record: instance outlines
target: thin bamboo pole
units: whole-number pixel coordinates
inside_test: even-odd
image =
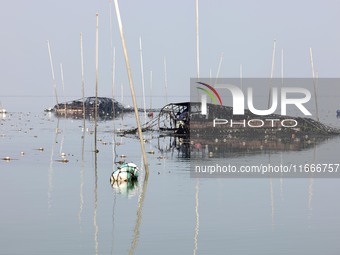
[[[65,103],[65,116],[67,111],[67,106],[65,96],[65,89],[64,78],[63,67],[62,63],[60,63],[61,79],[62,84],[63,96]]]
[[[116,154],[116,144],[115,123],[114,119],[115,115],[115,104],[114,106],[115,100],[114,98],[115,96],[114,90],[115,86],[115,79],[116,59],[116,51],[114,46],[113,48],[113,39],[112,10],[112,1],[109,2],[110,24],[110,42],[111,60],[112,62],[111,67],[112,87],[112,114],[113,122],[112,120],[113,126],[113,135],[112,150],[112,154],[113,166],[115,166],[117,152]]]
[[[85,130],[85,128],[85,95],[85,88],[84,71],[84,65],[83,48],[83,35],[84,34],[80,33],[80,45],[81,63],[81,71],[82,89],[82,94],[83,118],[83,126]]]
[[[215,85],[216,85],[219,75],[220,71],[224,56],[224,55],[223,51],[221,54],[219,63],[216,77],[215,82],[214,86]]]
[[[240,65],[240,83],[241,91],[243,88],[243,67],[241,63]]]
[[[80,44],[81,68],[82,98],[82,102],[83,112],[82,110],[83,118],[82,139],[82,164],[80,180],[80,204],[78,216],[79,222],[81,222],[81,217],[83,209],[84,199],[83,191],[84,183],[85,160],[84,156],[85,148],[85,134],[86,130],[85,123],[85,106],[84,89],[85,85],[84,76],[84,68],[83,47],[83,35],[84,34],[80,33]]]
[[[47,40],[48,48],[50,63],[51,67],[52,79],[53,84],[54,92],[56,103],[58,106],[58,98],[57,93],[56,82],[54,73],[54,69],[53,64],[51,50],[49,40]]]
[[[197,253],[198,247],[198,243],[199,223],[199,201],[198,197],[199,193],[199,179],[197,179],[196,182],[196,197],[195,202],[196,222],[195,228],[194,243],[194,249],[193,254],[196,255]],[[200,77],[200,71],[199,52],[199,20],[198,13],[199,15],[198,6],[198,0],[196,0],[196,53],[197,75],[197,79],[201,78]]]
[[[142,40],[140,36],[139,40],[140,50],[140,54],[141,70],[141,74],[142,86],[143,102],[144,118],[144,123],[148,122],[147,121],[146,110],[145,93],[145,88],[144,71],[143,62],[142,45]]]
[[[314,95],[315,101],[316,113],[317,121],[319,121],[318,102],[317,104],[317,92],[315,76],[314,66],[313,59],[312,48],[310,48],[310,59],[312,70],[312,75],[314,87]]]
[[[284,50],[282,47],[281,54],[281,83],[283,87],[284,81]]]
[[[272,98],[271,99],[272,93],[272,81],[274,73],[275,61],[276,44],[276,40],[274,40],[273,47],[272,60],[271,71],[270,80],[271,78],[270,83],[269,95],[268,102],[268,109],[269,109],[271,104]]]
[[[124,101],[124,85],[122,81],[121,83],[121,101],[122,105]]]
[[[98,52],[99,30],[99,13],[96,13],[96,34],[95,53],[95,74],[96,78],[95,87],[95,111],[94,115],[95,120],[94,135],[95,142],[94,140],[95,148],[95,154],[97,154],[97,128],[98,102]]]
[[[199,21],[198,14],[199,16],[198,5],[198,0],[196,0],[196,56],[197,72],[197,77],[199,80],[200,74],[200,67],[199,56],[200,58],[199,51]]]
[[[168,104],[168,95],[167,90],[168,86],[167,75],[167,66],[166,59],[164,56],[164,74],[165,90],[165,94],[166,104]]]
[[[110,27],[110,43],[111,61],[111,69],[112,87],[112,115],[113,119],[115,115],[114,98],[114,95],[115,75],[116,56],[115,48],[113,46],[113,37],[112,12],[112,1],[110,0],[109,5],[109,9]],[[115,130],[114,120],[113,122],[113,127]]]
[[[118,0],[114,0],[115,7],[117,19],[119,27],[122,44],[123,48],[126,65],[128,76],[130,87],[133,102],[134,106],[135,115],[137,124],[137,128],[140,141],[142,154],[143,158],[144,168],[145,168],[146,176],[147,177],[149,172],[146,154],[144,145],[144,141],[141,127],[137,105],[134,88],[131,70],[130,66],[129,61],[126,45],[121,18],[120,13],[118,2]]]
[[[151,69],[150,74],[150,112],[152,109],[152,97],[153,83],[153,73]]]
[[[93,216],[94,234],[94,238],[95,248],[96,254],[98,254],[99,246],[98,237],[99,229],[97,221],[97,217],[98,197],[98,184],[97,163],[97,155],[98,151],[97,146],[97,128],[98,106],[98,61],[99,31],[99,13],[96,13],[96,26],[95,59],[95,75],[96,79],[95,84],[95,116],[94,139],[95,151],[94,149],[95,158],[94,156],[95,162],[94,168],[95,176],[94,198],[94,212]]]

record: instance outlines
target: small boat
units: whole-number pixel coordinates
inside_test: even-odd
[[[121,182],[136,181],[138,178],[138,166],[133,163],[126,163],[118,167],[118,169],[113,172],[110,178],[111,184],[113,184],[116,182]]]
[[[182,102],[180,103],[171,103],[164,106],[160,111],[158,118],[158,129],[163,132],[169,133],[176,136],[191,136],[191,138],[197,137],[208,136],[215,138],[218,136],[223,139],[231,133],[236,134],[238,138],[247,137],[252,137],[256,136],[261,137],[265,135],[271,134],[274,139],[280,136],[291,137],[292,132],[296,133],[300,136],[308,135],[313,137],[320,136],[340,135],[340,129],[330,127],[316,120],[306,117],[297,117],[274,114],[260,116],[253,114],[250,110],[246,109],[244,115],[233,115],[233,107],[221,105],[207,104],[207,114],[203,115],[201,112],[201,102]],[[340,119],[340,109],[336,114]],[[215,125],[219,121],[224,124],[219,123]]]
[[[49,111],[54,112],[56,116],[60,117],[75,118],[81,118],[85,115],[86,117],[90,117],[94,116],[96,109],[95,105],[97,100],[97,113],[100,118],[105,119],[109,119],[113,117],[111,116],[116,116],[124,112],[132,112],[132,109],[128,107],[124,107],[122,104],[115,100],[112,100],[112,98],[102,97],[94,97],[88,97],[83,99],[83,98],[71,101],[60,103],[56,105],[51,109],[47,108]]]

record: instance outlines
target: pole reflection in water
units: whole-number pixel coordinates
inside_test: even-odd
[[[137,216],[136,223],[134,229],[134,234],[133,238],[129,252],[130,255],[134,254],[136,248],[140,233],[139,229],[141,224],[142,218],[142,211],[145,197],[147,188],[148,179],[148,175],[146,174],[145,173],[144,179],[142,191],[139,197],[138,203]]]
[[[115,237],[114,233],[115,219],[115,215],[116,199],[116,192],[113,192],[114,194],[113,206],[112,211],[112,230],[111,235],[112,233],[111,250],[111,254],[114,254],[114,235]]]
[[[309,178],[308,193],[308,220],[310,221],[312,217],[312,205],[313,195],[314,179],[313,175]],[[313,163],[316,164],[317,146],[316,144],[313,151]]]
[[[198,178],[196,181],[196,193],[195,200],[196,204],[195,204],[196,222],[195,228],[194,243],[194,249],[193,254],[196,255],[198,250],[198,243],[199,225],[199,183],[200,185],[199,180]]]
[[[269,177],[270,193],[271,210],[271,222],[273,228],[275,224],[275,205],[274,198],[273,181],[271,174]],[[269,162],[268,162],[270,165],[271,161],[271,154],[269,151]]]
[[[80,47],[81,63],[81,67],[82,87],[82,114],[83,118],[82,137],[82,163],[80,179],[80,204],[78,216],[79,223],[81,226],[81,216],[83,209],[84,200],[83,196],[84,178],[85,163],[84,158],[85,138],[86,127],[85,124],[86,124],[85,119],[85,104],[84,89],[85,85],[84,76],[84,69],[83,48],[83,36],[81,32],[80,34]]]
[[[283,175],[281,172],[280,185],[280,193],[281,203],[284,199],[284,192],[283,183],[283,179],[282,175]],[[283,165],[283,155],[282,155],[283,153],[282,152],[280,153],[281,165]]]
[[[55,129],[55,135],[53,141],[51,152],[49,169],[48,174],[48,195],[47,193],[48,201],[48,209],[50,210],[52,206],[52,199],[53,181],[53,162],[54,152],[57,141],[57,139],[59,131],[59,117],[57,120],[57,126]]]
[[[83,111],[82,116],[83,114],[83,124],[81,140],[82,140],[81,151],[81,162],[80,183],[80,194],[79,192],[80,201],[78,217],[79,224],[81,227],[81,215],[83,211],[84,199],[84,192],[83,194],[84,187],[84,183],[85,163],[85,159],[84,155],[85,149],[85,134],[86,130],[85,123],[85,102],[84,91],[85,87],[84,72],[84,63],[83,42],[83,35],[84,34],[80,33],[80,55],[81,73],[82,95],[83,99],[82,101]]]
[[[273,182],[271,175],[269,178],[270,186],[270,193],[271,209],[271,219],[272,227],[274,227],[275,223],[275,206],[274,199]]]
[[[94,117],[95,115],[94,123],[95,127],[94,128],[94,144],[95,148],[94,153],[95,161],[94,172],[95,176],[94,195],[94,211],[93,220],[95,232],[94,234],[95,248],[96,254],[98,254],[98,245],[99,247],[98,240],[98,232],[97,215],[98,197],[97,186],[98,182],[97,167],[97,152],[98,154],[97,145],[97,128],[98,108],[98,18],[99,14],[97,12],[96,15],[96,65],[96,89],[95,93],[96,97],[95,104],[95,108]]]
[[[84,153],[85,143],[85,115],[83,115],[83,119],[82,138],[82,161],[80,177],[80,203],[78,216],[79,224],[81,225],[82,220],[81,219],[82,212],[83,210],[84,198],[83,194],[84,184],[85,163]]]
[[[97,158],[96,147],[95,149],[94,155],[95,159],[94,172],[95,176],[94,187],[94,211],[93,216],[94,234],[95,251],[96,253],[94,254],[99,254],[98,251],[99,251],[98,234],[99,230],[97,222],[97,216],[98,198],[98,183],[97,164]]]

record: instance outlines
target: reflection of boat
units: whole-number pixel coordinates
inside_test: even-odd
[[[239,137],[235,134],[223,139],[216,138],[214,139],[208,138],[190,137],[161,135],[158,140],[158,149],[162,154],[167,153],[176,153],[178,157],[186,158],[205,157],[225,157],[223,156],[233,157],[266,153],[270,153],[284,151],[301,151],[310,149],[321,143],[330,139],[332,137],[319,137],[311,138],[307,136],[299,138],[283,139],[273,137],[269,139],[264,136],[262,137]]]
[[[211,104],[207,104],[207,115],[201,115],[201,103],[195,102],[184,102],[182,103],[174,103],[166,105],[162,108],[158,117],[158,127],[160,131],[165,131],[171,134],[179,134],[181,135],[190,133],[191,137],[200,136],[222,137],[226,138],[231,134],[236,134],[240,137],[253,137],[266,135],[275,137],[280,136],[281,138],[286,137],[311,136],[340,135],[340,130],[332,128],[310,118],[295,117],[275,114],[260,116],[254,114],[245,109],[245,115],[233,115],[233,107]]]
[[[60,103],[54,106],[53,111],[58,117],[62,117],[81,118],[85,115],[85,117],[93,117],[95,113],[95,109],[96,99],[95,97],[87,97],[87,98],[75,100],[63,103]],[[118,115],[123,112],[131,112],[132,110],[131,108],[127,108],[117,101],[110,98],[102,97],[97,97],[98,114],[99,118],[111,118],[114,116]],[[85,108],[85,114],[83,111]],[[84,108],[82,107],[84,103]]]
[[[312,119],[308,118],[295,117],[278,115],[257,116],[246,110],[244,115],[233,115],[233,111],[232,107],[208,104],[206,116],[201,114],[201,103],[183,102],[185,103],[168,104],[162,108],[158,117],[158,127],[164,137],[170,136],[170,145],[168,151],[172,151],[177,150],[179,156],[184,157],[206,156],[213,157],[221,155],[227,156],[262,153],[272,151],[298,151],[311,148],[320,143],[340,133],[339,129],[332,128]],[[213,122],[217,119],[221,121],[217,124]],[[164,152],[164,147],[159,150]]]

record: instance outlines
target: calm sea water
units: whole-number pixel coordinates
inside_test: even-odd
[[[94,153],[94,122],[87,121],[83,135],[83,120],[59,119],[38,110],[36,113],[20,112],[10,113],[0,119],[0,158],[11,157],[10,161],[0,160],[0,254],[196,254],[340,254],[340,180],[311,178],[293,179],[196,179],[190,177],[190,160],[179,156],[176,149],[169,151],[170,143],[169,138],[158,138],[158,133],[146,133],[146,151],[154,150],[156,154],[148,154],[150,173],[147,182],[143,182],[143,170],[135,189],[113,188],[108,180],[115,166],[112,162],[121,160],[120,155],[126,155],[126,161],[135,163],[140,166],[142,161],[138,140],[134,135],[122,137],[113,135],[113,123],[117,129],[134,126],[133,116],[98,123],[98,152],[96,160]],[[318,146],[316,154],[327,155],[339,163],[340,139],[335,138]],[[299,155],[303,157],[311,156],[315,151],[308,150],[299,152],[283,152],[279,155],[285,162]],[[242,161],[256,163],[269,161],[267,153],[254,156],[243,156]],[[335,126],[340,126],[333,113],[329,113],[327,119]],[[69,163],[59,163],[61,153],[65,153]]]

